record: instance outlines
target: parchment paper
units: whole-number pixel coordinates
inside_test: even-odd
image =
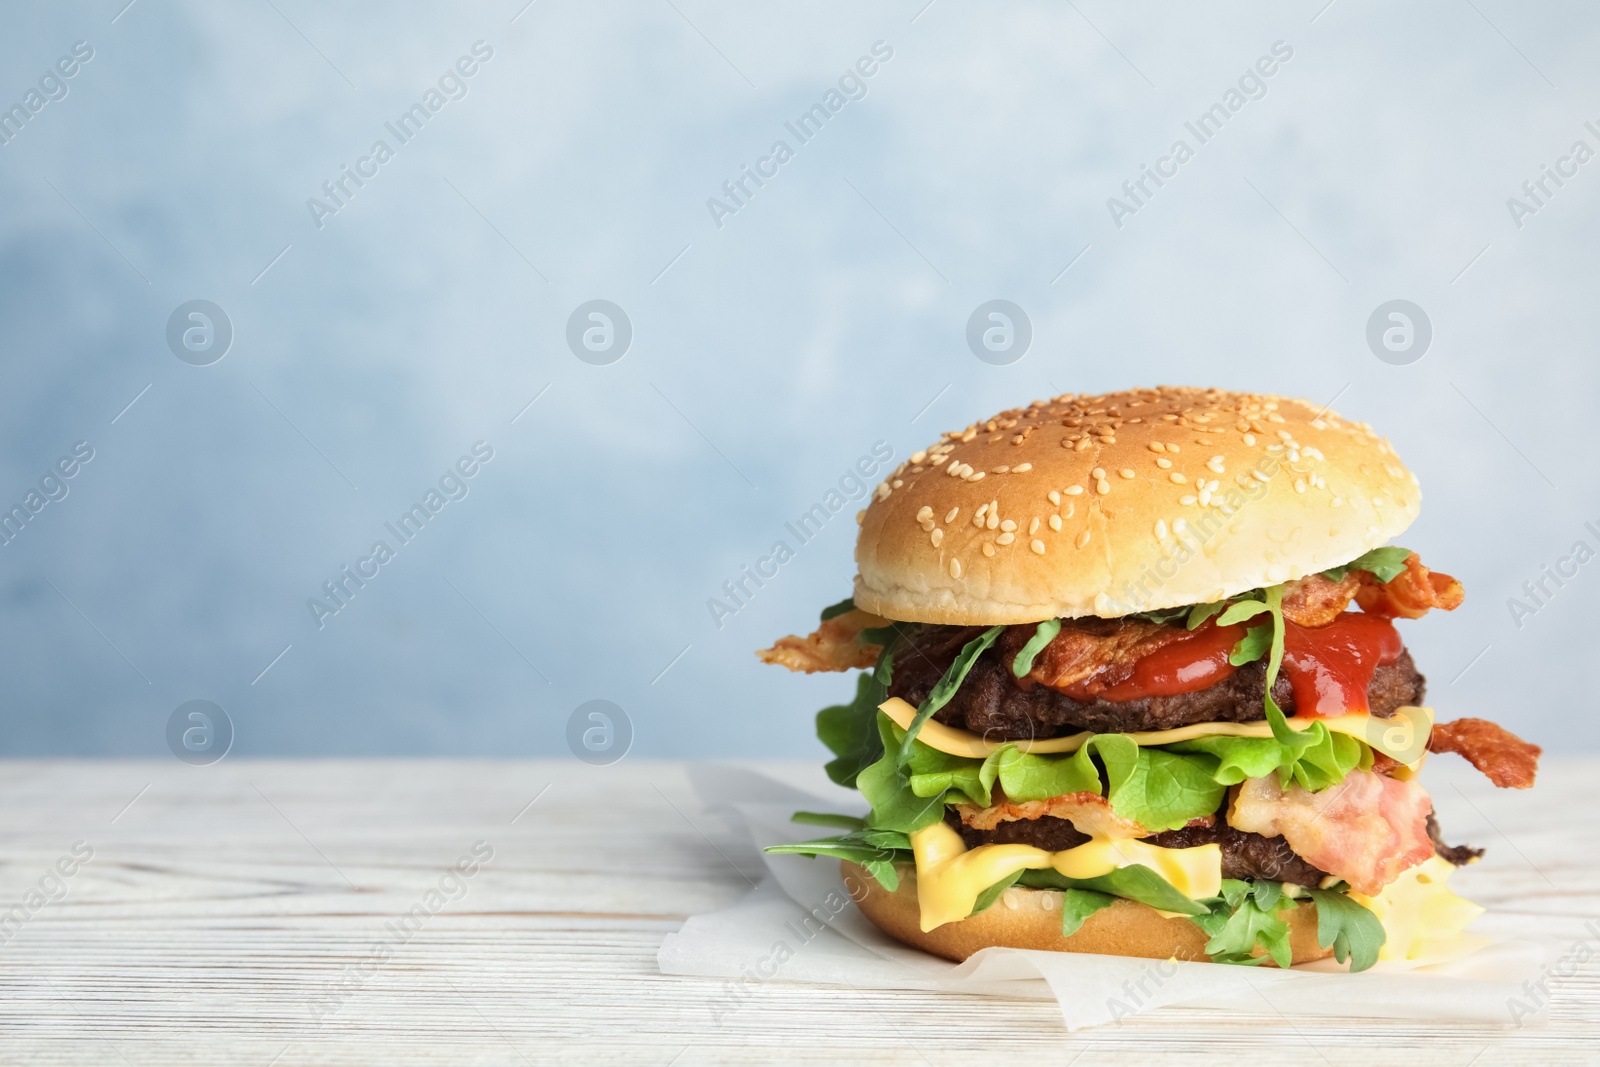
[[[756,984],[781,981],[882,989],[950,990],[982,995],[1056,1000],[1068,1031],[1091,1027],[1170,1006],[1266,1014],[1397,1018],[1415,1021],[1465,1021],[1509,1025],[1508,999],[1519,994],[1523,981],[1536,975],[1546,950],[1533,943],[1493,938],[1491,915],[1479,920],[1473,932],[1487,935],[1480,950],[1455,961],[1427,966],[1382,962],[1363,974],[1347,974],[1330,960],[1286,970],[1002,948],[985,949],[959,965],[894,942],[866,920],[849,899],[835,859],[761,854],[767,873],[754,891],[720,911],[694,917],[662,944],[657,959],[663,973],[728,978],[712,1005],[713,1015],[735,1011]],[[694,786],[706,808],[745,828],[753,848],[828,835],[829,830],[790,822],[795,810],[844,811],[839,805],[748,770],[704,765],[690,770]]]

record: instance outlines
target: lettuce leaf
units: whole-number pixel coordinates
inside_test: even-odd
[[[1373,751],[1364,743],[1348,735],[1331,732],[1319,721],[1304,733],[1313,740],[1297,756],[1274,738],[1251,738],[1215,736],[1170,743],[1164,749],[1179,753],[1205,753],[1217,759],[1213,775],[1215,780],[1225,786],[1237,784],[1249,778],[1265,777],[1277,771],[1285,788],[1292,781],[1308,791],[1319,791],[1340,783],[1353,769],[1371,769]]]
[[[874,829],[893,830],[908,834],[940,820],[945,806],[944,793],[930,797],[919,796],[913,788],[907,771],[899,765],[896,755],[904,733],[882,712],[877,714],[876,724],[881,746],[881,756],[858,774],[855,785],[872,808],[868,822]],[[931,753],[931,747],[918,745]],[[982,761],[970,760],[975,764]]]
[[[817,735],[836,757],[824,766],[829,778],[837,784],[854,788],[859,773],[878,759],[882,751],[880,735],[876,725],[878,707],[886,698],[887,688],[885,683],[880,683],[874,671],[858,676],[856,694],[851,703],[827,707],[818,712],[816,718]],[[880,667],[892,654],[886,650],[880,658]]]
[[[1362,570],[1371,573],[1381,582],[1388,582],[1405,570],[1405,562],[1412,553],[1409,549],[1397,546],[1387,546],[1371,550],[1345,565],[1327,570],[1321,573],[1332,581],[1341,581],[1350,570]]]

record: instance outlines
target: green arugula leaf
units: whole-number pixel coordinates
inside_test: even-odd
[[[1110,894],[1093,890],[1070,888],[1064,891],[1062,901],[1062,936],[1068,937],[1075,933],[1092,914],[1112,904],[1116,898]]]
[[[1062,621],[1058,618],[1054,618],[1039,623],[1034,634],[1016,655],[1011,668],[1014,676],[1018,678],[1024,677],[1031,671],[1036,657],[1060,632]]]
[[[1157,623],[1166,623],[1187,616],[1191,610],[1188,606],[1179,608],[1163,609],[1132,613],[1126,617]]]
[[[1375,914],[1343,892],[1335,890],[1309,889],[1309,893],[1316,905],[1318,918],[1317,939],[1320,946],[1333,948],[1336,958],[1340,963],[1350,960],[1350,971],[1356,972],[1368,969],[1377,961],[1379,952],[1386,940],[1386,932]]]
[[[827,707],[816,713],[816,734],[836,757],[825,765],[825,769],[831,780],[840,785],[854,787],[860,772],[877,760],[882,751],[880,736],[877,727],[878,706],[887,698],[887,683],[880,682],[875,673],[864,673],[858,676],[856,694],[851,703]],[[893,656],[887,648],[879,658],[880,671]]]
[[[864,819],[858,817],[833,813],[798,811],[791,816],[791,821],[795,823],[831,827],[854,831],[863,829],[866,824]]]
[[[1206,621],[1224,609],[1225,600],[1195,605],[1189,612],[1186,621],[1186,629],[1192,631],[1196,629]]]
[[[1141,864],[1118,868],[1106,875],[1087,879],[1070,879],[1049,868],[1022,871],[1019,884],[1035,888],[1062,889],[1081,889],[1131,899],[1159,909],[1194,916],[1205,915],[1207,906],[1185,896],[1153,870]]]
[[[1214,962],[1258,966],[1270,957],[1279,967],[1286,968],[1293,962],[1288,924],[1276,916],[1281,907],[1293,906],[1293,901],[1283,896],[1281,886],[1276,882],[1258,881],[1253,883],[1230,879],[1223,881],[1220,896],[1205,902],[1207,913],[1190,917],[1210,937],[1204,949]],[[1267,957],[1256,956],[1253,951],[1258,947],[1266,951]]]
[[[1370,550],[1347,564],[1323,571],[1323,575],[1333,581],[1341,581],[1350,570],[1362,570],[1371,573],[1381,582],[1389,582],[1406,569],[1405,561],[1412,554],[1411,550],[1397,546],[1387,546]]]
[[[895,862],[912,862],[912,853],[878,847],[854,833],[838,837],[817,839],[798,843],[769,846],[763,851],[770,854],[799,854],[813,857],[824,856],[855,862],[865,868],[882,887],[892,892],[899,886],[898,873],[895,869]]]
[[[987,888],[977,897],[973,908],[968,917],[975,915],[985,910],[994,904],[1003,892],[1017,882],[1023,871],[1017,871]]]
[[[824,608],[820,615],[820,621],[825,621],[846,613],[855,610],[853,596]]]
[[[1245,635],[1236,644],[1229,657],[1229,663],[1236,667],[1258,660],[1270,650],[1273,628],[1270,624],[1259,624],[1248,628]]]
[[[910,759],[912,743],[926,721],[949,701],[962,683],[977,658],[992,645],[1006,627],[993,626],[977,637],[968,642],[919,706],[915,716],[907,729],[898,754],[898,763],[902,766]]]

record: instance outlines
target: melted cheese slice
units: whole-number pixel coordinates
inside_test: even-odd
[[[1421,864],[1407,870],[1375,896],[1367,896],[1351,891],[1349,897],[1373,911],[1385,928],[1387,938],[1379,954],[1379,960],[1431,960],[1459,956],[1476,947],[1476,938],[1463,932],[1465,927],[1484,912],[1483,908],[1456,895],[1446,884],[1456,867],[1436,854]]]
[[[1196,900],[1220,893],[1221,851],[1217,843],[1182,849],[1161,848],[1135,840],[1096,839],[1071,849],[1055,852],[1020,844],[990,844],[967,850],[958,831],[941,821],[910,834],[916,866],[921,929],[925,932],[968,917],[982,892],[1013,873],[1031,869],[1053,869],[1065,877],[1079,879],[1099,877],[1122,867],[1141,864],[1157,872],[1184,895]]]
[[[1361,713],[1317,719],[1289,717],[1289,728],[1304,732],[1315,722],[1322,722],[1330,731],[1350,735],[1392,758],[1416,757],[1405,765],[1409,773],[1395,777],[1411,777],[1426,759],[1426,743],[1435,718],[1432,708],[1406,706],[1387,719]],[[1021,751],[1036,754],[1060,754],[1076,752],[1094,733],[1089,732],[1038,740],[996,742],[965,730],[953,728],[930,718],[921,728],[916,740],[946,754],[982,759],[1009,742]],[[1271,738],[1271,725],[1265,721],[1246,723],[1215,722],[1199,723],[1167,730],[1130,732],[1126,734],[1143,748],[1203,737],[1220,736],[1255,738]],[[897,696],[878,706],[902,729],[908,729],[916,714],[916,708]]]

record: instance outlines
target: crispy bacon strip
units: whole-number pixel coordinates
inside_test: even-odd
[[[1354,596],[1363,611],[1384,617],[1419,618],[1431,609],[1453,610],[1462,603],[1464,595],[1463,587],[1457,579],[1443,573],[1431,572],[1421,563],[1417,553],[1412,553],[1405,561],[1406,570],[1386,583],[1379,582],[1376,577],[1367,572],[1356,572],[1361,584]]]
[[[1359,572],[1348,572],[1342,580],[1336,582],[1319,573],[1286,584],[1281,608],[1286,620],[1305,627],[1320,627],[1335,621],[1346,609],[1360,586]]]
[[[882,650],[880,645],[863,642],[861,633],[865,629],[889,625],[889,620],[855,609],[822,622],[813,633],[805,637],[791,635],[778,639],[773,647],[760,650],[755,654],[764,662],[782,666],[794,672],[844,671],[874,667]]]
[[[1524,789],[1534,786],[1541,746],[1524,741],[1495,723],[1477,718],[1464,718],[1434,726],[1428,745],[1430,752],[1453,752],[1462,756],[1498,787]]]
[[[1068,820],[1082,833],[1117,839],[1131,839],[1149,836],[1152,832],[1137,822],[1114,814],[1106,797],[1098,793],[1084,792],[1063,795],[1039,801],[1018,802],[1009,800],[997,791],[994,804],[985,809],[968,803],[954,805],[963,823],[976,829],[989,830],[1006,821],[1029,820],[1049,816]]]
[[[1090,692],[1110,687],[1127,678],[1138,660],[1170,642],[1187,638],[1190,634],[1183,627],[1128,618],[1110,620],[1086,619],[1064,620],[1060,632],[1039,654],[1025,680],[1061,690],[1087,681]],[[1034,626],[1012,627],[1002,640],[1005,657],[1008,662],[1034,632]]]
[[[1403,872],[1434,855],[1434,846],[1426,830],[1432,802],[1419,784],[1357,770],[1333,787],[1312,793],[1295,784],[1283,791],[1275,775],[1247,780],[1235,788],[1227,822],[1236,829],[1268,836],[1281,836],[1293,851],[1321,870],[1346,881],[1361,894],[1374,895]]]

